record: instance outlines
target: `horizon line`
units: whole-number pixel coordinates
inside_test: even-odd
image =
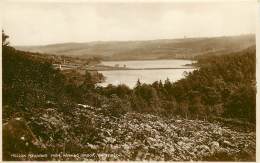
[[[255,35],[256,37],[256,33],[243,33],[241,34],[229,35],[225,35],[207,36],[201,36],[197,37],[191,36],[192,37],[187,36],[172,38],[165,38],[159,39],[161,38],[155,39],[149,39],[131,40],[105,40],[87,41],[82,42],[84,41],[79,42],[75,41],[60,42],[44,44],[38,44],[32,45],[27,44],[21,45],[12,45],[12,44],[10,41],[11,46],[17,47],[34,46],[49,46],[54,45],[69,44],[81,44],[90,43],[107,42],[142,42],[149,41],[166,40],[174,40],[191,39],[207,38],[211,38],[228,37],[232,37],[248,35]]]

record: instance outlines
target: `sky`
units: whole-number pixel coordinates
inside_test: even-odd
[[[60,1],[53,2],[49,1],[25,1],[19,2],[14,0],[10,1],[6,0],[3,5],[2,26],[5,31],[10,37],[11,45],[43,45],[56,43],[73,42],[108,41],[146,40],[179,38],[188,37],[207,37],[236,35],[254,33],[256,29],[256,14],[257,12],[256,1],[215,1],[211,2],[207,1],[166,1],[160,2],[156,1],[150,2],[138,1],[132,2],[108,1],[110,2],[99,1],[80,2],[72,1],[64,3]]]

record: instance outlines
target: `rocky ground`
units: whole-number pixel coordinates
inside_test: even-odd
[[[20,118],[16,116],[15,121],[24,122],[32,132],[33,136],[28,136],[24,134],[15,133],[16,137],[20,137],[14,141],[23,141],[26,147],[31,144],[38,147],[42,153],[48,153],[47,158],[42,159],[61,160],[141,160],[184,161],[192,160],[195,161],[199,160],[236,161],[255,161],[256,135],[254,131],[250,132],[246,131],[245,132],[237,131],[227,127],[223,127],[220,123],[215,123],[197,120],[189,120],[177,118],[165,118],[149,114],[132,113],[128,113],[119,117],[108,116],[105,111],[105,108],[95,108],[85,105],[79,105],[73,109],[64,110],[52,109],[36,109]],[[3,133],[5,135],[14,130],[10,126],[10,122],[8,130]],[[29,158],[27,157],[19,160],[33,160],[36,158]],[[9,121],[3,127],[7,128]],[[5,149],[11,149],[10,145]],[[27,150],[27,154],[33,152]],[[50,154],[58,154],[54,157]]]

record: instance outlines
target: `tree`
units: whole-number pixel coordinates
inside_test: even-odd
[[[7,39],[10,37],[4,33],[4,30],[2,30],[2,47],[5,47],[9,45],[9,41]]]
[[[154,88],[150,85],[146,84],[142,84],[141,86],[135,88],[134,90],[134,94],[138,97],[142,99],[143,99],[143,100],[149,107],[145,109],[148,111],[148,112],[156,109],[159,109],[160,105],[160,100],[157,94],[157,92],[155,88]]]
[[[105,111],[107,115],[115,116],[117,117],[130,111],[131,109],[130,103],[129,101],[120,99],[116,94],[112,94],[110,98],[109,99],[107,110]]]
[[[85,78],[82,86],[83,86],[87,89],[93,89],[95,85],[95,82],[91,74],[89,74],[91,73],[86,70],[85,73],[85,77],[84,75]]]
[[[179,104],[179,108],[178,106],[179,110],[179,114],[181,114],[183,116],[187,119],[189,114],[189,105],[187,101],[185,100],[181,101]]]
[[[138,79],[136,84],[136,88],[140,87],[142,85],[139,78]]]

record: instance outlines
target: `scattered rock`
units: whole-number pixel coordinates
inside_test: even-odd
[[[65,110],[59,111],[55,108],[38,110],[35,111],[32,117],[28,120],[29,125],[28,127],[22,118],[16,118],[10,121],[11,125],[4,124],[3,129],[4,149],[12,152],[14,144],[10,145],[13,142],[19,142],[17,147],[22,146],[19,150],[26,150],[30,151],[32,146],[40,147],[43,142],[48,150],[56,149],[63,150],[66,146],[66,150],[76,151],[80,150],[90,154],[94,152],[96,155],[103,154],[115,153],[115,156],[108,157],[98,156],[89,160],[95,160],[106,161],[106,159],[115,160],[142,160],[179,161],[192,160],[196,161],[211,160],[231,160],[236,161],[243,160],[250,161],[254,159],[255,153],[255,140],[256,136],[254,132],[248,133],[241,132],[222,127],[218,124],[195,120],[180,119],[176,120],[164,118],[155,115],[135,113],[127,113],[120,117],[115,117],[107,116],[98,110],[98,108],[92,109],[84,109],[92,107],[83,104],[79,104],[72,108]],[[37,138],[33,133],[37,133]],[[11,142],[9,144],[4,142]]]
[[[219,143],[215,141],[214,141],[210,143],[211,151],[213,153],[217,151],[218,151],[219,147]]]
[[[234,146],[231,142],[224,140],[223,142],[223,146],[226,147],[234,147]]]

